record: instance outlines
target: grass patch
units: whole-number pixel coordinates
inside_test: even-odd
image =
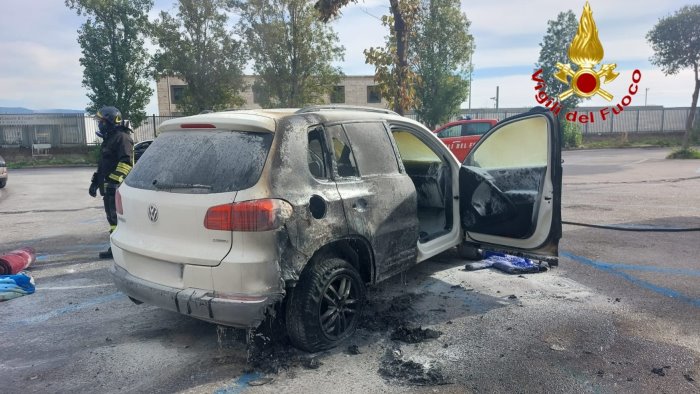
[[[91,158],[84,155],[72,155],[68,156],[59,156],[43,158],[24,158],[7,162],[8,168],[13,169],[40,167],[66,166],[87,165],[96,165],[96,161]]]
[[[612,139],[593,141],[588,141],[582,144],[581,148],[588,149],[597,149],[620,148],[630,148],[653,147],[668,147],[679,146],[679,144],[673,140],[655,139],[642,139],[630,141],[619,138]]]
[[[687,149],[683,149],[677,150],[673,152],[667,156],[667,159],[700,159],[700,151],[691,148]]]

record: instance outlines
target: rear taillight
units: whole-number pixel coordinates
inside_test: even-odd
[[[211,230],[236,231],[244,231],[248,232],[273,230],[281,227],[285,220],[291,215],[292,209],[291,205],[285,201],[276,199],[261,199],[229,204],[220,205],[209,208],[204,219],[204,227]]]
[[[122,199],[119,190],[117,189],[115,196],[115,202],[116,210],[117,214],[122,215],[123,215],[123,210]]]

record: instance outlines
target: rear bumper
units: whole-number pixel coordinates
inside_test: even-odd
[[[243,328],[256,327],[264,320],[267,309],[283,298],[282,294],[274,294],[242,300],[235,300],[213,297],[211,291],[191,288],[180,289],[158,284],[138,278],[128,273],[125,269],[114,263],[110,269],[111,274],[117,288],[129,296],[140,301],[199,319],[228,326]]]

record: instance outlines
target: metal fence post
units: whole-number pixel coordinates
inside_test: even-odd
[[[659,131],[663,132],[664,131],[664,127],[665,111],[667,109],[663,108],[662,107],[661,122],[661,130]]]
[[[613,133],[614,131],[614,118],[616,117],[612,116],[611,115],[610,122],[610,133]]]
[[[636,124],[636,128],[635,132],[639,133],[640,114],[640,110],[638,108],[637,110]]]
[[[153,132],[153,138],[157,137],[156,136],[156,118],[155,114],[152,114]]]

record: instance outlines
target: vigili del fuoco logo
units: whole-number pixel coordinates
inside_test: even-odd
[[[597,69],[598,64],[603,60],[604,52],[590,6],[586,1],[579,23],[577,32],[568,49],[568,57],[578,67],[575,69],[569,64],[556,63],[557,71],[554,75],[556,79],[570,87],[555,98],[549,97],[544,90],[546,85],[541,76],[543,69],[537,70],[532,76],[532,80],[537,82],[535,99],[538,103],[547,107],[557,116],[561,111],[561,101],[574,94],[583,98],[588,98],[598,95],[611,102],[615,97],[601,86],[607,84],[618,78],[619,73],[615,72],[616,63],[603,64]],[[628,89],[628,94],[623,97],[620,102],[611,107],[604,107],[597,112],[579,113],[575,111],[568,112],[565,117],[568,121],[583,123],[594,123],[598,119],[604,121],[611,116],[619,114],[632,102],[632,98],[638,91],[638,84],[641,79],[641,70],[635,69],[632,75],[632,82]]]

